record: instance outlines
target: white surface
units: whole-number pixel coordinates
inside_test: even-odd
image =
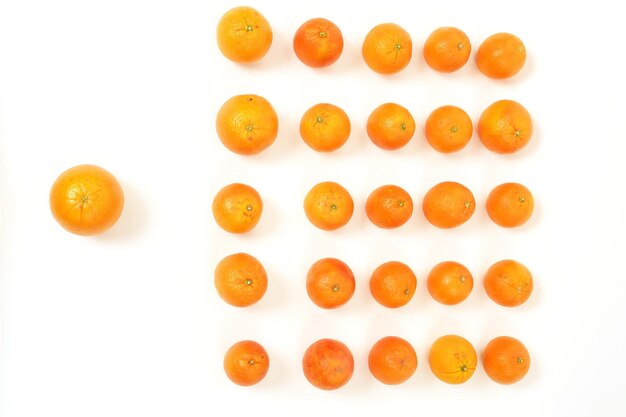
[[[0,119],[2,339],[0,415],[5,416],[205,416],[220,409],[239,416],[259,412],[281,415],[524,415],[613,416],[626,414],[623,371],[626,280],[623,275],[625,209],[623,156],[626,151],[623,46],[626,33],[616,11],[601,2],[582,8],[568,2],[506,5],[485,1],[432,2],[410,7],[413,2],[365,3],[357,9],[338,1],[292,2],[251,1],[269,20],[276,36],[270,52],[260,64],[243,68],[224,59],[215,46],[215,24],[233,2],[112,0],[108,2],[5,0],[0,5]],[[430,111],[441,104],[458,104],[476,120],[485,106],[502,97],[522,102],[534,117],[536,133],[528,148],[513,157],[497,156],[483,148],[475,134],[468,148],[456,155],[441,156],[427,146],[421,128]],[[128,201],[117,227],[99,238],[80,238],[63,231],[49,215],[48,190],[57,174],[79,163],[95,163],[113,172],[122,183]],[[426,353],[436,337],[449,333],[464,335],[480,351],[492,337],[507,333],[523,340],[534,360],[527,379],[506,388],[491,382],[480,366],[472,380],[461,386],[445,386],[430,373]],[[525,70],[509,82],[495,82],[478,73],[472,60],[458,74],[440,75],[425,66],[420,49],[431,30],[444,25],[459,26],[470,36],[474,51],[487,35],[508,30],[524,39],[529,55]],[[214,116],[227,97],[252,92],[269,98],[280,116],[278,141],[259,157],[245,158],[230,153],[219,143],[214,130]],[[271,277],[268,292],[259,304],[247,309],[230,308],[219,299],[212,285],[212,270],[222,256],[244,250],[261,259]],[[353,380],[340,391],[316,391],[301,375],[301,355],[310,343],[321,337],[338,337],[352,349],[356,364]],[[411,65],[397,76],[383,77],[372,73],[360,59],[360,44],[368,29],[384,21],[394,21],[410,31],[415,50]],[[211,198],[220,187],[234,181],[248,182],[260,191],[266,206],[260,225],[248,236],[232,236],[217,228],[210,213]],[[354,300],[337,311],[321,311],[307,299],[303,280],[310,264],[324,255],[346,260],[358,277]],[[300,141],[297,128],[303,110],[322,100],[344,107],[353,122],[353,133],[347,145],[334,155],[318,155]],[[458,229],[443,232],[427,224],[419,208],[423,194],[435,183],[448,179],[463,182],[474,192],[479,206],[470,222]],[[329,69],[311,70],[299,62],[291,50],[292,35],[302,22],[320,15],[338,23],[346,39],[343,57]],[[308,188],[320,180],[335,180],[346,186],[356,200],[356,213],[348,226],[336,233],[320,232],[307,223],[300,204]],[[534,273],[537,288],[525,307],[509,310],[496,306],[482,291],[481,276],[491,263],[507,256],[524,262]],[[380,336],[399,334],[415,345],[420,363],[415,376],[402,386],[381,386],[367,371],[367,351]],[[387,101],[396,101],[411,109],[419,131],[406,148],[394,153],[378,150],[368,140],[363,129],[370,110]],[[501,230],[487,219],[483,201],[493,186],[510,180],[527,184],[537,199],[534,219],[520,230]],[[392,259],[407,262],[419,276],[418,293],[407,307],[392,312],[375,304],[366,287],[370,272],[381,262]],[[270,353],[271,367],[266,379],[254,388],[240,388],[228,382],[222,370],[223,353],[232,342],[246,337],[260,341]],[[363,204],[370,190],[386,182],[401,185],[413,195],[416,213],[402,229],[381,231],[366,221]],[[424,280],[430,268],[445,258],[464,262],[475,275],[476,287],[468,301],[455,308],[439,306],[428,296]]]

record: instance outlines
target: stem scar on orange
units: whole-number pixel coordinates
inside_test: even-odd
[[[397,228],[405,224],[410,218],[413,212],[413,203],[411,197],[405,190],[398,186],[392,185],[384,185],[371,192],[366,201],[366,212],[367,216],[373,224],[381,228],[388,229]]]
[[[465,111],[458,107],[450,105],[446,105],[435,109],[429,116],[425,125],[425,135],[430,145],[436,150],[443,153],[450,153],[459,151],[465,147],[469,142],[472,136],[473,130],[473,125],[470,117]]]
[[[348,191],[340,185],[334,182],[322,182],[315,185],[307,194],[304,200],[304,210],[308,219],[314,226],[327,231],[338,229],[348,223],[354,211],[354,203],[352,198]]]
[[[493,301],[500,305],[507,307],[516,307],[526,302],[530,296],[533,290],[533,280],[531,272],[521,263],[513,260],[502,260],[494,264],[490,267],[485,275],[483,282],[484,287],[487,294]]]
[[[485,109],[481,115],[477,127],[477,131],[478,135],[485,147],[496,153],[503,154],[515,153],[527,145],[531,138],[533,133],[533,126],[531,117],[528,111],[520,104],[512,100],[500,100],[495,102]]]
[[[411,300],[415,293],[417,285],[417,279],[414,273],[409,266],[401,262],[395,261],[391,261],[378,266],[374,271],[370,279],[370,291],[374,299],[380,304],[389,308],[397,308],[405,305]]]
[[[454,335],[448,335],[438,338],[433,344],[429,353],[429,365],[434,375],[440,380],[449,384],[460,384],[465,382],[471,378],[477,366],[477,355],[475,350],[469,341],[460,336]]]
[[[427,39],[424,45],[423,53],[426,63],[432,68],[437,71],[447,73],[456,71],[465,65],[469,59],[471,50],[471,44],[466,34],[458,28],[450,27],[441,27],[432,32]]]
[[[375,378],[384,384],[393,385],[401,384],[410,378],[414,373],[418,365],[418,360],[414,349],[409,342],[399,337],[393,336],[387,336],[377,341],[370,350],[368,357],[368,364],[370,371]]]
[[[239,253],[227,256],[220,261],[216,267],[214,275],[214,284],[219,296],[226,302],[231,305],[238,307],[244,307],[249,306],[257,302],[262,298],[266,291],[268,282],[266,272],[262,264],[254,257],[245,253]]]
[[[430,294],[433,298],[440,303],[447,305],[455,305],[465,300],[470,294],[473,288],[473,278],[469,270],[463,265],[457,262],[449,261],[445,261],[436,265],[431,271],[427,279],[427,287]]]
[[[218,46],[223,55],[230,60],[239,63],[250,63],[258,61],[265,56],[271,45],[273,38],[272,31],[268,22],[263,15],[253,8],[245,6],[233,8],[224,14],[217,25],[217,40]]]
[[[406,145],[414,135],[415,127],[415,121],[411,114],[406,108],[395,103],[385,103],[376,108],[368,117],[366,128],[368,136],[374,144],[382,149],[389,150],[394,150],[399,149]]]
[[[256,190],[252,187],[245,184],[234,183],[224,187],[218,192],[214,198],[212,208],[213,215],[218,225],[223,229],[231,233],[245,233],[251,231],[258,223],[262,214],[263,208],[262,199]]]
[[[312,265],[307,274],[306,288],[309,298],[318,306],[322,308],[329,309],[340,307],[349,301],[352,297],[355,291],[355,279],[353,273],[346,263],[334,258],[325,258],[319,260]]]
[[[491,191],[487,199],[486,205],[487,213],[492,221],[502,227],[508,227],[508,228],[521,226],[529,220],[534,210],[534,198],[530,191],[526,187],[521,184],[515,183],[505,183],[497,186]]]
[[[321,103],[313,106],[306,111],[302,117],[300,124],[300,134],[305,143],[313,149],[319,152],[330,152],[338,149],[345,144],[349,138],[351,131],[351,126],[349,118],[345,112],[337,106],[326,103]]]
[[[338,340],[330,339],[320,339],[314,343],[305,351],[302,362],[303,370],[306,379],[314,386],[323,390],[334,390],[339,388],[346,384],[351,378],[354,370],[354,361],[352,353],[347,346]]]
[[[487,37],[479,47],[476,56],[476,63],[480,71],[485,75],[494,79],[500,79],[509,78],[515,75],[521,70],[525,63],[526,59],[526,50],[522,41],[515,35],[508,33],[498,33]]]
[[[408,65],[412,57],[412,41],[408,32],[398,25],[391,23],[383,23],[374,27],[366,36],[362,46],[362,55],[367,65],[374,71],[381,74],[391,74],[399,72]]]
[[[422,206],[425,217],[432,224],[437,227],[446,229],[459,226],[471,218],[475,209],[475,200],[471,191],[461,184],[454,182],[443,182],[436,185],[429,190],[424,197]]]
[[[307,21],[300,26],[296,32],[293,41],[293,48],[298,58],[306,65],[317,68],[331,65],[339,58],[342,52],[344,43],[342,34],[339,28],[332,22],[323,18],[315,18]]]
[[[487,375],[494,381],[501,384],[512,384],[517,382],[523,378],[527,373],[531,363],[528,351],[522,342],[512,337],[506,336],[501,336],[495,338],[488,343],[483,352],[483,366]]]
[[[250,386],[259,383],[267,374],[269,367],[269,357],[263,346],[254,341],[248,340],[244,340],[234,344],[229,348],[224,357],[223,366],[226,374],[229,379],[236,384],[243,386]]]

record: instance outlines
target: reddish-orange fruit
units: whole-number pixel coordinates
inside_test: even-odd
[[[502,260],[492,265],[488,270],[484,277],[483,284],[487,294],[493,301],[500,305],[507,307],[513,307],[518,306],[527,301],[531,294],[533,289],[533,280],[531,272],[522,264],[513,260]]]
[[[250,63],[260,60],[268,51],[271,45],[273,38],[272,31],[268,22],[258,11],[250,7],[243,6],[233,8],[224,14],[217,25],[217,42],[220,50],[226,58],[238,63]]]
[[[446,305],[455,305],[465,300],[471,293],[473,286],[473,277],[467,268],[463,265],[457,262],[449,261],[438,263],[431,271],[427,279],[427,287],[430,294],[436,301]]]
[[[307,274],[306,287],[309,298],[318,306],[322,308],[329,309],[340,307],[349,301],[355,292],[355,279],[353,273],[346,263],[334,258],[325,258],[317,261],[310,268]]]
[[[405,146],[414,135],[415,127],[415,122],[410,112],[405,108],[395,103],[385,103],[375,109],[368,118],[366,127],[368,136],[375,145],[386,150],[395,150]]]
[[[300,26],[296,32],[293,41],[293,48],[298,58],[305,64],[311,67],[325,67],[334,63],[341,55],[343,48],[343,37],[339,28],[332,22],[326,19],[320,18],[315,18],[307,21]]]
[[[233,233],[246,233],[253,229],[259,222],[263,209],[262,199],[256,190],[252,187],[244,184],[236,183],[225,186],[219,191],[214,198],[212,206],[213,215],[218,225],[226,231]]]
[[[433,343],[429,353],[429,364],[432,371],[435,376],[442,381],[451,384],[460,384],[465,382],[471,378],[477,366],[477,355],[473,345],[461,336],[453,335],[447,335],[439,338]]]
[[[515,153],[524,147],[532,137],[533,129],[532,119],[528,111],[520,104],[511,100],[501,100],[495,102],[485,109],[481,115],[477,127],[477,132],[481,140],[485,147],[494,152],[501,154]]]
[[[265,349],[259,343],[249,340],[245,340],[233,344],[228,350],[225,355],[223,364],[226,375],[233,383],[243,386],[249,386],[259,383],[267,374],[269,367],[269,357]]]
[[[331,339],[321,339],[314,343],[305,351],[302,362],[303,370],[306,379],[314,386],[323,390],[332,390],[340,388],[344,385],[351,379],[354,368],[354,360],[351,352],[346,345],[339,341]]]
[[[237,307],[244,307],[249,306],[257,302],[262,298],[266,291],[268,282],[266,271],[260,262],[254,257],[245,253],[239,253],[227,256],[220,261],[216,267],[214,274],[214,284],[219,295],[225,302]]]
[[[434,70],[447,73],[456,71],[465,65],[469,58],[471,50],[471,44],[466,34],[459,29],[452,27],[441,27],[432,32],[425,42],[423,52],[426,63]]]
[[[501,384],[512,384],[517,382],[523,378],[528,372],[530,365],[530,357],[528,351],[522,342],[512,337],[505,336],[501,336],[495,338],[488,343],[483,353],[483,366],[487,375],[494,381]]]
[[[469,116],[465,111],[458,107],[450,105],[446,105],[435,109],[429,116],[425,125],[425,135],[430,145],[436,150],[443,153],[449,153],[456,152],[464,148],[471,139],[473,131],[473,125]]]
[[[409,64],[412,56],[412,41],[409,33],[399,26],[392,23],[385,23],[375,26],[366,36],[362,48],[362,55],[367,65],[374,71],[381,74],[391,74],[399,72]]]
[[[471,191],[461,184],[454,182],[443,182],[431,188],[425,195],[422,206],[425,217],[433,225],[443,229],[456,227],[464,223],[471,218],[475,209],[475,200]]]
[[[104,169],[94,165],[79,165],[66,170],[56,179],[51,188],[49,198],[50,207],[53,217],[63,228],[72,233],[84,236],[101,234],[111,228],[118,220],[122,212],[124,204],[124,196],[122,188],[116,178],[109,172]]]
[[[409,194],[403,188],[393,185],[384,185],[374,190],[368,197],[366,204],[366,214],[372,223],[381,228],[389,229],[399,227],[406,223],[412,215],[413,209],[413,203]]]
[[[351,130],[351,126],[349,118],[345,112],[340,108],[334,105],[326,103],[321,103],[315,105],[307,110],[302,117],[300,124],[300,134],[305,143],[313,149],[319,152],[330,152],[338,149],[345,144],[349,137]]]
[[[403,263],[396,261],[391,261],[383,264],[376,268],[370,279],[370,291],[374,299],[383,306],[390,308],[397,308],[406,305],[411,299],[415,292],[417,284],[417,279],[410,267]]]
[[[522,225],[530,219],[534,210],[534,198],[530,191],[523,185],[516,183],[505,183],[495,187],[489,194],[486,204],[487,212],[492,221],[503,227],[517,227]]]
[[[399,337],[389,336],[378,340],[370,350],[368,358],[368,365],[371,372],[374,377],[384,384],[393,385],[401,384],[410,378],[414,373],[418,364],[417,356],[413,347],[409,342]]]
[[[346,225],[352,216],[354,209],[354,203],[352,198],[348,191],[340,185],[334,182],[322,182],[314,186],[307,194],[304,201],[304,208],[306,216],[313,225],[323,230],[334,230]]]
[[[498,33],[486,38],[479,47],[476,56],[476,63],[480,71],[487,76],[491,78],[498,79],[510,78],[519,72],[524,65],[526,58],[526,50],[524,44],[517,36],[507,33]]]

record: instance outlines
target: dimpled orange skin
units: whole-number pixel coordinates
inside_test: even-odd
[[[346,263],[334,258],[325,258],[319,260],[312,265],[307,274],[306,287],[309,298],[318,306],[322,308],[329,309],[340,307],[349,301],[353,295],[355,290],[355,279],[353,273]]]
[[[366,36],[362,48],[362,55],[367,65],[374,71],[381,74],[391,74],[399,72],[409,64],[412,56],[412,41],[409,33],[399,26],[392,23],[385,23],[375,26]]]
[[[246,307],[256,303],[262,298],[266,291],[268,282],[266,271],[260,262],[254,257],[245,253],[239,253],[227,256],[220,261],[216,267],[214,274],[214,284],[219,296],[226,302],[231,305],[238,307]]]
[[[301,118],[300,127],[300,134],[305,143],[313,149],[319,152],[331,152],[337,150],[346,143],[349,138],[351,131],[351,126],[349,118],[345,112],[337,106],[326,103],[319,103],[308,109]]]
[[[235,153],[242,155],[254,155],[260,153],[274,143],[278,130],[278,119],[275,111],[272,106],[264,97],[248,94],[234,96],[225,102],[218,112],[216,120],[216,130],[219,138],[226,148]]]
[[[473,214],[475,209],[475,200],[471,191],[461,184],[454,182],[443,182],[431,188],[425,195],[422,206],[424,214],[428,221],[435,226],[444,229],[457,227],[469,220]]]
[[[429,365],[434,375],[440,380],[449,384],[462,384],[471,378],[477,366],[477,355],[473,345],[461,336],[453,335],[447,335],[439,338],[433,343],[429,353]]]
[[[65,171],[56,179],[51,188],[49,198],[51,212],[56,221],[66,230],[72,233],[85,236],[96,235],[103,233],[112,227],[120,217],[124,206],[124,196],[123,191],[118,181],[111,173],[100,167],[86,164],[73,167]]]
[[[534,210],[534,199],[532,194],[526,187],[521,184],[515,183],[505,183],[497,186],[491,191],[487,199],[486,206],[487,212],[492,221],[502,227],[512,228],[521,226],[529,220]]]
[[[381,382],[388,385],[395,385],[403,383],[413,375],[418,365],[418,360],[414,349],[409,342],[399,337],[393,336],[387,336],[377,341],[370,350],[368,357],[368,366],[373,376]]]
[[[438,264],[431,270],[427,279],[427,287],[429,292],[433,299],[445,305],[455,305],[460,303],[466,299],[470,294],[473,288],[473,278],[469,270],[463,265],[457,262],[449,261],[445,261]]]
[[[368,117],[366,128],[368,136],[374,144],[382,149],[389,150],[394,150],[399,149],[406,145],[414,135],[415,127],[415,122],[410,112],[405,108],[395,103],[385,103],[376,108]]]
[[[352,216],[354,209],[354,203],[352,198],[348,191],[340,185],[334,182],[322,182],[314,186],[307,194],[304,201],[304,207],[305,213],[308,219],[314,226],[327,231],[335,230],[347,224]]]
[[[378,266],[372,274],[369,284],[371,293],[374,299],[380,304],[388,308],[396,308],[404,306],[411,300],[415,293],[417,285],[417,279],[414,273],[409,266],[401,262],[395,261],[391,261]]]
[[[480,71],[487,76],[494,79],[502,79],[509,78],[517,74],[521,70],[525,63],[526,59],[526,50],[524,44],[517,36],[507,33],[497,33],[485,39],[478,49],[476,56],[476,63]]]
[[[442,153],[451,153],[459,151],[465,147],[469,142],[473,133],[473,125],[470,117],[465,111],[458,107],[450,105],[446,105],[436,109],[431,113],[426,121],[425,128],[425,134],[428,142],[434,149]]]
[[[437,71],[447,73],[456,71],[463,67],[469,59],[471,51],[471,45],[469,39],[465,33],[458,28],[450,27],[443,27],[435,30],[427,39],[424,45],[423,53],[426,63],[432,68]]]
[[[258,11],[250,7],[243,6],[234,8],[225,13],[220,20],[217,26],[217,40],[218,46],[223,55],[230,60],[239,63],[250,63],[255,62],[263,58],[270,48],[273,38],[272,31],[268,22]]]
[[[270,362],[269,357],[264,347],[255,341],[245,340],[233,344],[226,353],[224,357],[223,366],[226,374],[229,379],[236,384],[243,386],[250,386],[259,383],[266,375],[268,371]]]
[[[341,55],[344,43],[342,34],[339,28],[332,22],[326,19],[320,18],[315,18],[309,20],[301,25],[296,32],[293,41],[293,48],[298,58],[305,64],[311,67],[317,68],[329,66],[335,62]]]
[[[502,260],[492,265],[486,273],[483,281],[483,285],[487,294],[493,301],[502,306],[509,307],[516,307],[526,302],[532,293],[533,289],[533,280],[531,272],[522,264],[513,260]]]
[[[245,184],[234,183],[224,187],[218,192],[214,198],[212,206],[212,210],[214,218],[219,226],[226,231],[239,234],[248,232],[255,228],[261,217],[263,210],[263,202],[258,192],[252,187]]]
[[[314,343],[305,351],[302,362],[303,370],[306,379],[314,386],[323,390],[334,390],[343,386],[351,379],[354,369],[354,361],[353,356],[348,347],[341,342],[333,339],[321,339]]]
[[[410,219],[413,211],[413,203],[409,194],[403,188],[393,185],[384,185],[371,192],[366,201],[366,213],[371,222],[380,228],[389,229],[400,227]]]
[[[501,336],[495,338],[488,343],[483,352],[482,360],[485,373],[495,382],[506,385],[515,383],[522,379],[528,372],[531,362],[529,353],[525,346],[517,339],[507,336]]]
[[[525,147],[532,137],[533,129],[532,119],[528,111],[520,104],[512,100],[500,100],[492,104],[484,110],[480,117],[477,127],[477,132],[479,137],[486,148],[496,153],[503,154],[507,154],[514,153]]]

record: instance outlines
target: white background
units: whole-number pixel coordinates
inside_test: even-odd
[[[205,416],[211,413],[297,415],[529,415],[626,416],[624,266],[626,219],[624,154],[626,150],[624,62],[625,29],[619,13],[599,0],[582,8],[570,2],[512,3],[497,1],[395,2],[302,2],[251,1],[268,19],[275,33],[271,51],[258,65],[243,67],[225,60],[215,45],[215,23],[235,2],[127,0],[4,0],[0,3],[1,345],[0,416]],[[531,111],[536,133],[527,148],[512,157],[491,154],[475,135],[467,148],[456,155],[439,155],[426,144],[421,128],[429,112],[441,104],[458,104],[476,120],[483,108],[502,97],[518,100]],[[79,163],[95,163],[113,172],[126,190],[126,207],[117,226],[101,237],[85,238],[66,233],[53,221],[48,208],[48,188],[60,172]],[[528,377],[514,386],[497,386],[479,369],[467,384],[449,387],[432,376],[427,363],[428,347],[438,336],[454,332],[468,338],[480,352],[491,338],[505,333],[522,339],[533,356]],[[477,71],[473,59],[459,72],[443,76],[426,67],[420,50],[429,32],[445,24],[460,27],[469,35],[474,51],[489,34],[505,30],[520,35],[528,50],[527,66],[511,81],[491,81]],[[272,102],[280,119],[279,137],[273,146],[257,157],[240,157],[225,150],[216,137],[213,120],[221,104],[233,94],[258,93]],[[260,258],[269,273],[269,288],[262,302],[240,310],[222,303],[212,286],[212,270],[221,257],[241,250]],[[337,337],[351,348],[355,358],[354,378],[341,390],[326,393],[311,387],[302,375],[300,360],[305,348],[320,337]],[[367,69],[360,56],[361,41],[371,26],[388,21],[399,23],[414,37],[414,59],[401,74],[384,78]],[[213,195],[223,186],[236,180],[256,187],[266,206],[259,226],[247,236],[232,236],[216,227],[209,210]],[[346,307],[322,312],[307,299],[304,284],[306,270],[316,259],[331,255],[347,261],[357,276],[357,292]],[[354,129],[348,144],[332,155],[316,154],[304,145],[298,135],[299,118],[309,106],[322,101],[338,104],[350,115]],[[479,205],[473,218],[461,228],[444,231],[428,225],[420,210],[422,196],[433,184],[447,179],[462,182],[473,191]],[[344,54],[330,69],[312,70],[299,62],[291,49],[292,34],[303,21],[320,15],[337,23],[345,36]],[[350,225],[334,233],[321,232],[306,222],[301,201],[313,183],[334,179],[351,191],[357,207]],[[512,257],[526,264],[535,276],[535,291],[527,304],[514,310],[497,306],[486,297],[480,281],[491,262]],[[401,386],[383,386],[368,373],[367,352],[377,339],[391,333],[406,338],[415,346],[420,362],[414,377]],[[406,105],[419,126],[414,139],[400,152],[383,152],[370,143],[363,129],[369,112],[387,100]],[[489,221],[483,206],[491,187],[506,181],[524,182],[536,196],[534,219],[518,230],[502,230]],[[368,292],[369,273],[380,263],[393,259],[407,262],[418,275],[418,293],[406,307],[392,311],[377,305]],[[417,205],[413,218],[399,230],[378,230],[364,216],[364,201],[371,190],[388,182],[407,188]],[[245,389],[228,382],[222,370],[223,353],[235,341],[250,338],[261,342],[269,352],[272,364],[265,381]],[[424,280],[431,267],[445,259],[461,261],[475,274],[475,289],[467,301],[456,307],[440,306],[428,296]]]

